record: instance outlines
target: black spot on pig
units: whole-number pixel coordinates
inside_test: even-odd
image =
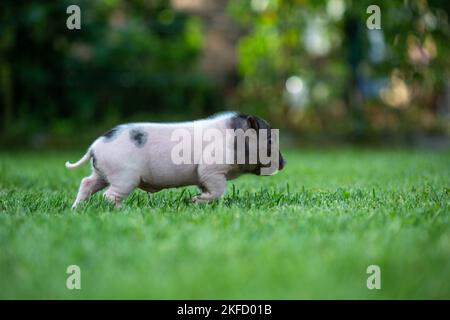
[[[271,157],[272,153],[272,136],[271,127],[268,122],[261,118],[254,116],[238,113],[237,113],[232,117],[230,118],[229,127],[234,130],[241,129],[245,131],[249,129],[256,130],[257,138],[257,142],[256,149],[258,153],[256,154],[257,158],[257,162],[256,166],[251,164],[250,157],[250,153],[251,147],[255,148],[255,146],[249,146],[250,140],[246,138],[245,141],[245,147],[243,156],[245,157],[245,162],[241,166],[241,170],[251,172],[257,174],[261,174],[261,166],[263,166],[259,157],[259,150],[263,147],[260,143],[265,144],[263,149],[267,150],[267,156]],[[238,147],[237,140],[235,137],[234,145],[235,157],[235,161],[237,161]],[[264,132],[260,130],[266,130],[266,141],[259,141],[259,136]],[[280,164],[279,168],[282,169],[284,165],[284,160],[282,157],[280,152],[279,154]]]
[[[102,135],[106,140],[106,141],[110,141],[117,137],[118,133],[120,130],[120,126],[118,126],[110,130]]]
[[[229,128],[235,130],[235,134],[237,134],[236,130],[243,130],[244,132],[251,128],[248,121],[249,116],[241,113],[235,113],[230,119]],[[243,165],[241,169],[247,170],[249,169],[245,167],[250,164],[249,148],[249,139],[245,137],[244,144],[244,150],[238,150],[238,139],[236,135],[234,138],[234,163],[238,163],[238,155],[245,157]]]
[[[95,155],[93,150],[91,150],[92,166],[97,174],[103,179],[106,181],[107,181],[107,179],[103,172],[99,169],[98,164],[97,157]]]
[[[241,114],[240,113],[235,115],[230,119],[231,121],[230,125],[231,129],[237,130],[238,129],[242,129],[244,130],[248,128],[247,121],[247,115]]]
[[[138,147],[140,148],[144,146],[146,144],[147,140],[147,133],[141,129],[131,129],[130,132],[130,138],[133,143]]]
[[[98,171],[97,162],[96,156],[95,155],[93,151],[91,151],[92,165],[94,169]]]

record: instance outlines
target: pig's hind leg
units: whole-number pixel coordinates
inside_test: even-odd
[[[122,208],[122,201],[129,196],[132,191],[137,187],[138,187],[140,179],[138,178],[134,179],[129,176],[125,178],[120,178],[116,177],[116,179],[111,179],[109,188],[105,191],[104,196],[107,200],[114,204],[116,208]]]
[[[95,172],[93,172],[90,176],[83,178],[80,184],[79,190],[75,201],[72,206],[72,209],[76,208],[79,203],[80,202],[88,198],[98,191],[102,189],[107,185],[106,181]]]

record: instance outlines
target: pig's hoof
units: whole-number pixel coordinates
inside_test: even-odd
[[[209,201],[202,198],[200,197],[202,196],[194,196],[191,201],[193,202],[191,203],[204,203]]]
[[[192,199],[192,203],[208,203],[213,201],[216,199],[206,198],[205,198],[200,195],[196,196],[195,195]]]

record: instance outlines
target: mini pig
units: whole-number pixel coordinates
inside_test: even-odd
[[[66,162],[65,166],[70,169],[79,167],[91,159],[92,163],[92,174],[82,179],[77,196],[72,208],[98,191],[108,187],[103,196],[117,207],[121,207],[122,202],[136,187],[152,193],[166,188],[196,185],[201,189],[202,193],[192,198],[192,202],[207,202],[215,200],[221,197],[225,190],[227,181],[246,173],[260,175],[264,168],[276,166],[274,171],[283,169],[285,161],[278,149],[278,141],[271,133],[269,124],[259,117],[245,115],[238,113],[223,113],[204,119],[190,122],[168,123],[134,123],[117,126],[100,137],[91,145],[85,155],[77,163]],[[197,131],[203,132],[214,128],[214,132],[223,134],[224,139],[220,143],[220,147],[224,147],[226,156],[233,151],[233,162],[219,161],[213,164],[200,161],[198,157],[203,153],[191,151],[192,143],[184,152],[188,152],[191,163],[174,163],[174,150],[180,143],[174,139],[174,133],[180,131],[194,137]],[[262,139],[245,139],[244,150],[236,150],[240,146],[235,137],[225,134],[228,132],[239,131],[246,133],[251,129]],[[256,157],[257,161],[250,161],[251,150],[258,151],[263,147],[271,157],[271,163],[263,163],[260,157]],[[245,162],[237,162],[236,154],[245,153]],[[260,136],[264,128],[268,133],[266,138]],[[203,143],[200,151],[205,150],[207,144]],[[270,154],[272,150],[276,150],[276,154]],[[194,149],[198,141],[194,140]]]

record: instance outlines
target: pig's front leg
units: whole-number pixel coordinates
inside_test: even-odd
[[[192,200],[193,203],[197,203],[214,201],[222,196],[225,190],[226,186],[226,179],[224,174],[214,174],[209,176],[201,178],[201,185],[202,193],[199,195],[193,197]]]

